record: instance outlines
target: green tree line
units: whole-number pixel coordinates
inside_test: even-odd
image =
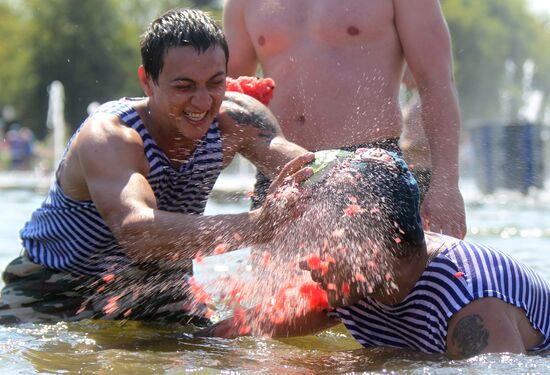
[[[88,105],[92,102],[101,102],[124,96],[138,96],[143,94],[137,79],[137,68],[140,64],[139,37],[148,22],[168,9],[176,7],[198,7],[210,11],[219,22],[222,12],[213,0],[25,0],[0,0],[0,57],[3,61],[0,76],[2,87],[0,91],[0,109],[11,105],[15,110],[16,116],[15,121],[32,129],[40,139],[47,134],[46,122],[48,105],[48,88],[52,81],[62,81],[65,91],[65,119],[71,131],[76,128],[87,114]]]
[[[46,118],[48,99],[48,87],[54,79],[61,81],[65,88],[65,116],[70,129],[74,130],[86,115],[89,102],[101,102],[123,96],[142,95],[135,70],[140,63],[139,50],[139,35],[149,21],[167,9],[178,6],[192,6],[211,11],[215,19],[221,22],[220,1],[208,0],[0,0],[0,57],[2,61],[0,72],[0,109],[10,106],[15,107],[16,121],[31,128],[40,139],[46,134]],[[526,0],[441,0],[453,41],[456,80],[464,122],[488,119],[515,120],[524,99],[523,92],[527,75],[532,72],[532,85],[542,93],[541,120],[550,103],[550,22],[528,12]],[[502,110],[504,102],[509,111]],[[526,66],[533,66],[530,72]]]
[[[549,105],[548,98],[550,91],[550,21],[530,13],[526,0],[440,0],[452,35],[454,53],[456,85],[459,93],[462,116],[465,123],[474,121],[493,120],[508,122],[521,120],[519,110],[524,105],[525,83],[527,79],[534,89],[541,90],[543,97],[537,121],[541,122]],[[529,66],[533,66],[533,77],[529,79]]]

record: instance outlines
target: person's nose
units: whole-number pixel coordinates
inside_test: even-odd
[[[206,88],[198,88],[194,94],[191,101],[192,105],[196,107],[198,109],[203,111],[207,111],[211,107],[213,100],[213,99],[209,92]]]

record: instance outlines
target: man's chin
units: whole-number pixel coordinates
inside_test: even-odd
[[[196,125],[191,124],[187,124],[183,127],[181,132],[185,138],[186,138],[193,141],[198,141],[202,139],[208,131],[211,123],[206,124]]]

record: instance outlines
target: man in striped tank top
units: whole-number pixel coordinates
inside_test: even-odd
[[[146,95],[142,98],[125,98],[103,104],[85,120],[69,141],[48,196],[21,231],[23,254],[9,265],[3,275],[5,284],[0,301],[0,323],[70,320],[89,318],[146,320],[206,324],[209,313],[200,292],[190,278],[192,261],[198,252],[204,256],[270,240],[279,226],[300,213],[296,197],[287,194],[286,204],[275,203],[274,195],[259,209],[241,214],[202,216],[209,194],[220,172],[239,153],[254,163],[258,169],[276,178],[271,191],[302,181],[312,173],[311,168],[302,168],[314,156],[284,138],[272,113],[257,100],[243,94],[225,92],[228,49],[224,34],[216,23],[203,12],[191,9],[175,9],[164,14],[150,24],[141,39],[142,66],[138,70],[140,83]]]
[[[251,325],[253,333],[284,337],[310,334],[342,322],[357,341],[366,347],[388,347],[412,349],[428,353],[447,353],[453,356],[466,357],[489,352],[536,352],[550,349],[550,283],[531,269],[504,253],[489,247],[429,232],[423,232],[419,211],[419,193],[417,183],[404,162],[395,154],[379,149],[361,149],[332,169],[322,182],[318,182],[311,198],[314,203],[305,213],[309,224],[299,224],[306,233],[312,228],[319,228],[313,234],[314,239],[299,238],[303,246],[322,250],[318,257],[322,260],[316,263],[305,261],[301,266],[326,291],[327,303],[313,306],[305,313],[278,321],[264,317],[260,324]],[[205,330],[201,335],[232,337],[239,335],[240,327],[232,320],[226,320]],[[248,324],[263,317],[255,310],[250,310],[247,317],[239,320]],[[292,228],[286,232],[292,237]]]

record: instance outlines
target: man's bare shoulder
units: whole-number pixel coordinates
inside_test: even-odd
[[[260,102],[254,98],[248,95],[236,92],[226,92],[224,99],[219,112],[219,119],[222,130],[235,126],[242,127],[253,126],[266,120],[272,121],[276,121],[270,110]]]
[[[76,146],[80,148],[95,147],[103,146],[108,147],[129,147],[138,146],[143,147],[143,142],[138,132],[124,123],[119,117],[108,113],[98,112],[87,119],[83,124],[75,140]]]
[[[487,297],[474,300],[451,317],[448,323],[448,333],[447,342],[449,354],[464,357],[469,357],[483,353],[502,352],[525,353],[527,349],[531,348],[541,343],[543,339],[542,334],[532,326],[523,309],[496,297]]]
[[[245,144],[251,141],[255,141],[259,138],[263,142],[268,144],[276,137],[282,133],[275,117],[269,109],[257,100],[245,94],[234,92],[227,92],[218,115],[222,136],[226,139],[230,139],[241,144]]]
[[[115,173],[124,165],[134,165],[133,169],[146,172],[147,166],[143,151],[143,143],[138,133],[133,129],[124,124],[118,117],[105,113],[96,113],[88,118],[83,124],[69,146],[67,154],[58,171],[58,177],[60,184],[67,195],[74,199],[80,200],[91,199],[86,180],[89,176],[108,171]]]
[[[144,152],[144,146],[142,138],[137,131],[124,123],[121,119],[114,115],[106,113],[96,113],[88,118],[82,126],[70,147],[68,156],[73,156],[77,158],[81,168],[93,170],[107,167],[125,166],[145,173],[149,167]]]

